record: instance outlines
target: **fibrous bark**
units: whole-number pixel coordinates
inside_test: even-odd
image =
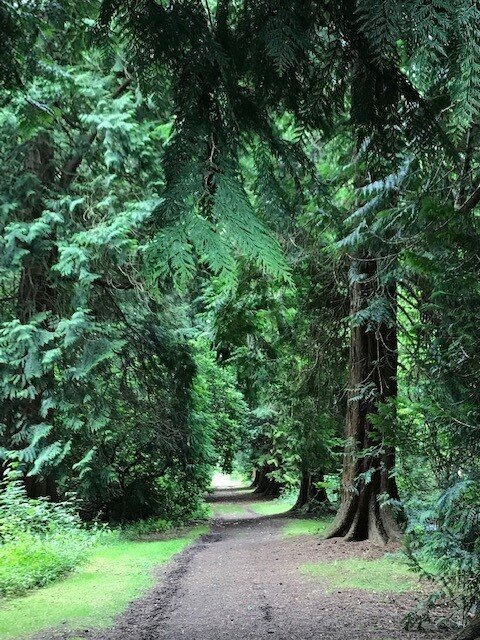
[[[314,474],[305,470],[302,475],[298,498],[293,508],[293,512],[301,509],[309,512],[330,511],[332,507],[324,487],[318,487],[317,484],[323,482],[323,474]]]
[[[361,320],[358,313],[366,309],[378,289],[378,261],[366,254],[355,259],[350,293],[352,322],[349,370],[349,399],[346,418],[346,445],[344,455],[341,494],[341,505],[328,536],[333,537],[341,536],[348,540],[362,540],[371,539],[384,543],[400,538],[402,532],[398,515],[391,506],[381,506],[380,499],[384,496],[398,501],[398,490],[392,473],[395,463],[395,452],[391,442],[386,443],[384,438],[372,425],[370,416],[378,411],[379,404],[395,398],[397,394],[397,360],[396,297],[394,284],[383,285],[383,297],[388,303],[391,318]]]
[[[279,496],[282,488],[282,485],[274,478],[270,477],[270,473],[274,471],[274,466],[266,464],[260,469],[259,474],[258,483],[254,493],[261,494],[266,497],[270,497],[274,498]]]

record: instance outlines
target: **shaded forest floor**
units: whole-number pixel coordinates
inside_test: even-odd
[[[402,626],[402,618],[415,604],[423,588],[395,556],[383,557],[386,549],[365,543],[345,543],[338,540],[322,541],[318,535],[308,535],[309,527],[288,515],[259,516],[255,509],[255,496],[246,490],[222,489],[212,496],[213,523],[210,532],[177,556],[172,563],[158,573],[158,585],[134,602],[109,630],[75,632],[70,638],[88,637],[97,640],[179,640],[183,638],[190,640],[251,640],[267,637],[276,640],[321,640],[396,640],[402,638],[438,640],[445,637],[438,632],[406,632]]]

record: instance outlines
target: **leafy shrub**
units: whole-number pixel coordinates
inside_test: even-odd
[[[122,534],[129,539],[133,539],[150,534],[163,533],[177,527],[182,527],[197,521],[208,519],[209,515],[208,506],[203,502],[202,497],[205,490],[205,479],[200,478],[198,469],[195,476],[189,476],[185,471],[169,469],[163,476],[156,479],[156,501],[157,515],[124,524],[122,528]]]
[[[173,524],[169,521],[162,518],[152,518],[154,517],[127,524],[123,529],[122,532],[127,539],[134,540],[140,537],[153,534],[166,532],[173,528]]]
[[[433,582],[438,588],[419,609],[408,616],[407,621],[408,626],[418,626],[429,617],[431,608],[440,598],[454,605],[454,611],[460,610],[464,620],[471,614],[477,613],[480,605],[480,481],[474,477],[457,482],[446,491],[432,508],[419,511],[411,516],[406,538],[406,552],[412,568]]]
[[[122,535],[129,539],[134,539],[152,534],[164,533],[176,527],[181,527],[190,524],[194,521],[205,520],[209,518],[209,509],[207,504],[198,504],[193,512],[187,513],[185,518],[177,519],[173,521],[160,517],[153,517],[141,520],[125,525],[122,530]]]
[[[8,471],[1,487],[0,500],[0,596],[19,595],[32,588],[45,585],[72,570],[85,559],[91,546],[109,535],[99,528],[86,529],[78,517],[73,501],[52,503],[44,499],[29,499],[17,472]]]
[[[171,522],[173,526],[181,526],[187,524],[192,521],[205,519],[206,515],[205,506],[201,499],[205,490],[204,485],[194,479],[190,479],[182,474],[168,473],[157,480],[158,490],[161,497],[161,517]]]

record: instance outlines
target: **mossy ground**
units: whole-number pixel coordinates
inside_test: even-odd
[[[269,516],[284,513],[291,509],[294,503],[294,499],[284,498],[278,498],[280,499],[266,500],[262,500],[256,501],[248,505],[251,510],[261,515]]]
[[[53,627],[71,629],[109,626],[114,616],[122,611],[131,600],[153,584],[152,570],[155,566],[168,561],[174,555],[182,550],[197,537],[206,531],[206,527],[197,527],[181,537],[158,541],[146,542],[125,541],[98,548],[92,555],[90,561],[65,579],[52,585],[35,591],[22,597],[0,600],[0,640],[27,636]]]
[[[283,535],[287,537],[307,535],[320,535],[324,533],[327,528],[331,523],[331,519],[326,518],[324,519],[311,519],[299,519],[288,523],[283,529]]]
[[[377,593],[404,593],[419,589],[419,580],[399,557],[388,555],[374,560],[359,558],[353,558],[329,562],[304,565],[300,568],[301,573],[324,582],[328,591],[357,589]]]

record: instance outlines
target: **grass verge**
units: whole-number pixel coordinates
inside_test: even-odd
[[[197,527],[181,537],[152,542],[120,542],[99,548],[93,551],[90,561],[64,580],[21,597],[10,599],[0,600],[0,639],[5,640],[29,635],[47,629],[60,626],[65,629],[100,627],[108,626],[112,623],[114,616],[121,612],[131,600],[153,584],[152,570],[155,566],[168,561],[174,555],[182,550],[197,537],[205,533],[207,527]]]
[[[215,503],[211,505],[213,515],[237,517],[243,516],[245,513],[245,506],[238,505],[238,503],[230,503]]]
[[[288,524],[283,527],[283,535],[287,537],[309,535],[319,535],[323,533],[331,523],[332,519],[298,519]]]
[[[276,515],[287,511],[292,508],[295,500],[289,499],[282,499],[267,500],[263,501],[256,501],[248,504],[249,508],[260,515]]]
[[[354,558],[329,562],[304,565],[300,568],[301,573],[326,582],[327,592],[331,590],[342,590],[357,589],[377,593],[387,592],[394,593],[403,593],[419,589],[419,578],[410,571],[406,565],[396,558],[391,556],[385,556],[379,559],[373,560]]]

